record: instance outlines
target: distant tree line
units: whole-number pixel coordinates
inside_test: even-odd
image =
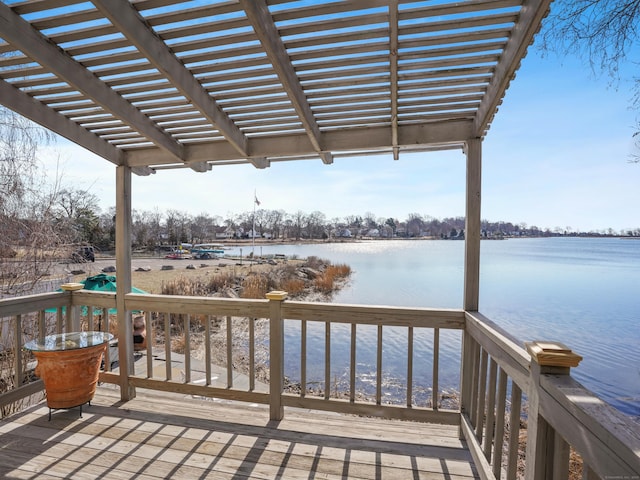
[[[151,249],[161,245],[177,245],[183,243],[213,243],[236,239],[265,238],[275,240],[314,240],[380,238],[419,238],[464,239],[465,217],[438,218],[413,212],[404,218],[380,217],[371,212],[360,215],[328,218],[321,211],[305,212],[299,210],[292,213],[281,210],[258,209],[224,217],[204,212],[196,215],[176,209],[163,210],[133,210],[132,215],[132,244],[134,248]],[[115,207],[102,212],[98,206],[98,198],[94,195],[81,190],[61,189],[53,208],[56,225],[67,239],[75,244],[91,244],[103,250],[113,249],[115,241]],[[612,229],[587,232],[578,232],[570,227],[542,228],[521,223],[483,220],[481,224],[482,237],[490,238],[527,236],[536,237],[563,236],[640,236],[640,229],[617,232]]]

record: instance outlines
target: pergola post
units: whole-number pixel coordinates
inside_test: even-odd
[[[480,242],[481,208],[481,139],[477,138],[467,139],[465,147],[466,161],[466,198],[465,231],[464,287],[463,302],[464,311],[477,311],[479,302]],[[473,354],[472,349],[473,342],[468,332],[465,331],[463,337],[463,347],[460,378],[461,404],[461,412],[471,414],[472,388]],[[461,427],[459,433],[463,439],[463,432]]]
[[[465,251],[464,274],[464,293],[463,308],[467,311],[477,311],[479,302],[480,249],[481,219],[481,138],[467,139],[465,151],[466,155],[466,203],[465,226]]]
[[[127,166],[117,166],[116,171],[116,213],[115,228],[116,274],[116,299],[118,330],[118,350],[121,394],[121,400],[126,401],[135,397],[135,388],[129,384],[128,378],[133,372],[133,338],[131,312],[126,310],[125,303],[125,295],[131,292],[132,283],[131,276],[131,195],[132,186],[131,168]]]

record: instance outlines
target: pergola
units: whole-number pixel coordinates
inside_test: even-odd
[[[308,1],[268,0],[197,1],[153,0],[38,0],[19,2],[4,0],[0,4],[0,98],[3,105],[113,163],[116,167],[117,202],[116,238],[118,315],[125,315],[124,294],[131,291],[130,269],[131,174],[146,175],[168,168],[188,168],[204,173],[214,166],[248,163],[259,169],[278,161],[315,159],[329,165],[341,155],[391,154],[397,160],[403,153],[447,149],[464,149],[467,159],[466,227],[464,310],[478,309],[480,229],[481,142],[552,0],[447,0],[413,1],[398,0]],[[119,321],[122,338],[131,338],[131,321]],[[128,371],[125,357],[121,356],[122,372]]]

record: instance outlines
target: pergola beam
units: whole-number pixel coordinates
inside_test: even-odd
[[[19,114],[41,125],[55,133],[81,146],[116,165],[124,165],[124,153],[104,140],[69,120],[64,116],[49,108],[25,93],[0,78],[0,96],[3,100],[4,105]]]
[[[251,164],[256,168],[259,169],[264,169],[270,167],[270,161],[265,157],[254,157],[248,159]]]
[[[3,39],[8,42],[53,73],[60,79],[72,85],[86,96],[92,99],[118,118],[127,120],[130,125],[157,145],[177,159],[183,159],[183,150],[181,145],[163,132],[144,115],[126,100],[110,88],[94,74],[75,61],[14,12],[9,6],[0,1],[0,29]]]
[[[523,4],[519,18],[514,27],[511,37],[504,50],[497,65],[485,97],[479,106],[474,127],[474,137],[483,137],[514,75],[526,53],[528,46],[533,42],[534,36],[539,28],[542,20],[548,13],[552,0],[525,0]]]
[[[242,6],[279,78],[281,83],[300,119],[314,149],[318,153],[325,164],[333,163],[333,156],[323,147],[322,134],[309,105],[302,87],[266,3],[262,0],[239,0]]]
[[[185,66],[169,49],[166,45],[151,29],[130,2],[126,0],[93,0],[94,4],[111,22],[149,61],[156,68],[206,117],[241,155],[247,156],[247,138],[243,134]]]
[[[453,121],[398,126],[398,137],[400,149],[404,146],[416,149],[423,149],[430,145],[439,145],[462,144],[471,136],[473,124],[472,120],[457,120]],[[390,132],[387,126],[343,130],[337,129],[324,133],[324,141],[329,150],[338,152],[375,151],[390,147]],[[272,161],[282,156],[305,157],[317,155],[305,133],[295,133],[273,137],[256,137],[250,140],[250,148],[256,158],[263,157],[268,158]],[[241,160],[246,163],[226,141],[219,141],[212,144],[191,145],[185,147],[186,158],[188,162],[206,161],[211,163]],[[169,155],[159,153],[154,149],[141,149],[128,152],[128,163],[132,166],[144,166],[176,163]]]

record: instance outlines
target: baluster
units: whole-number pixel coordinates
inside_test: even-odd
[[[301,367],[301,395],[303,398],[306,396],[307,386],[307,321],[302,319],[301,330],[301,358],[300,360],[301,364],[300,369]]]
[[[497,370],[497,364],[492,357],[490,360],[489,377],[489,386],[487,406],[487,418],[485,430],[484,453],[487,460],[491,459],[492,446],[494,439],[495,410]]]
[[[481,445],[483,440],[482,433],[484,424],[485,410],[486,393],[487,373],[488,355],[486,351],[482,348],[480,367],[478,379],[478,396],[476,432],[476,437]]]
[[[553,465],[552,478],[556,480],[564,479],[568,479],[569,475],[569,469],[570,447],[568,443],[565,440],[557,431],[553,430]]]
[[[460,408],[462,413],[468,415],[470,420],[471,410],[472,370],[472,346],[473,340],[471,335],[466,331],[464,331],[462,336],[461,371],[460,375],[461,379],[461,394]],[[462,430],[460,429],[459,433],[462,439]]]
[[[107,309],[102,308],[99,309],[98,322],[98,330],[109,333],[108,314]],[[105,349],[104,358],[104,371],[111,372],[111,354],[110,341]],[[104,326],[102,320],[102,319],[106,317],[107,319]],[[147,366],[147,372],[149,369],[148,364]]]
[[[39,339],[43,342],[46,335],[46,321],[45,312],[42,310],[38,312],[38,325]]]
[[[474,340],[472,340],[471,347],[471,388],[470,409],[469,414],[472,426],[476,426],[477,419],[478,385],[479,367],[479,363],[480,345]]]
[[[506,403],[507,381],[508,380],[506,372],[501,367],[499,374],[496,413],[496,425],[495,442],[492,465],[495,478],[499,480],[501,476],[502,453],[502,448],[504,436],[505,425]]]
[[[382,367],[382,356],[383,334],[383,328],[380,323],[377,328],[377,361],[376,396],[376,404],[381,406],[381,395]]]
[[[330,398],[331,372],[331,363],[330,359],[331,355],[331,333],[330,322],[326,321],[325,324],[325,386],[324,399],[327,400]]]
[[[70,332],[74,331],[73,326],[73,316],[72,312],[73,306],[72,308],[71,303],[70,303],[66,306],[65,313],[65,332],[69,333]]]
[[[350,402],[353,403],[355,402],[356,387],[356,351],[357,339],[356,337],[357,327],[355,323],[351,323],[351,329],[350,362]]]
[[[172,380],[171,355],[171,324],[170,313],[167,313],[165,316],[164,334],[165,342],[165,349],[166,363],[165,367],[166,373],[166,380]]]
[[[255,326],[256,318],[250,318],[249,321],[249,390],[254,392],[255,388]]]
[[[190,383],[191,379],[191,358],[190,337],[190,333],[191,315],[187,314],[183,324],[184,332],[184,367],[185,383]]]
[[[226,354],[227,376],[227,388],[233,388],[233,353],[232,346],[233,348],[232,321],[232,317],[227,315],[226,320]]]
[[[108,312],[108,308],[104,308],[102,309],[102,313],[104,320],[104,331],[106,332],[110,332],[110,320]]]
[[[22,385],[23,381],[22,351],[22,316],[23,315],[19,314],[14,317],[15,324],[14,333],[15,333],[14,342],[15,359],[14,364],[14,382],[16,388]]]
[[[56,310],[56,333],[59,334],[63,332],[63,325],[64,327],[63,318],[62,307],[58,307]]]
[[[144,318],[145,324],[146,345],[147,377],[152,379],[153,371],[153,354],[152,350],[154,338],[154,333],[152,317],[152,312],[145,312]],[[107,313],[104,309],[103,311]]]
[[[512,382],[511,394],[510,429],[508,452],[507,480],[516,480],[519,441],[520,421],[521,403],[522,391],[515,382]]]
[[[407,346],[407,377],[406,384],[407,382],[406,393],[406,404],[408,408],[412,408],[413,398],[412,388],[413,384],[413,344],[414,334],[413,327],[409,325],[408,329]]]
[[[212,317],[211,315],[207,315],[205,323],[205,376],[206,374],[205,383],[206,386],[210,386],[211,384],[212,371],[211,370],[212,359],[211,350],[211,327]]]
[[[432,407],[434,411],[438,411],[439,387],[439,341],[440,337],[439,332],[439,328],[434,328],[433,349],[433,368],[432,379],[433,377],[432,386]]]

